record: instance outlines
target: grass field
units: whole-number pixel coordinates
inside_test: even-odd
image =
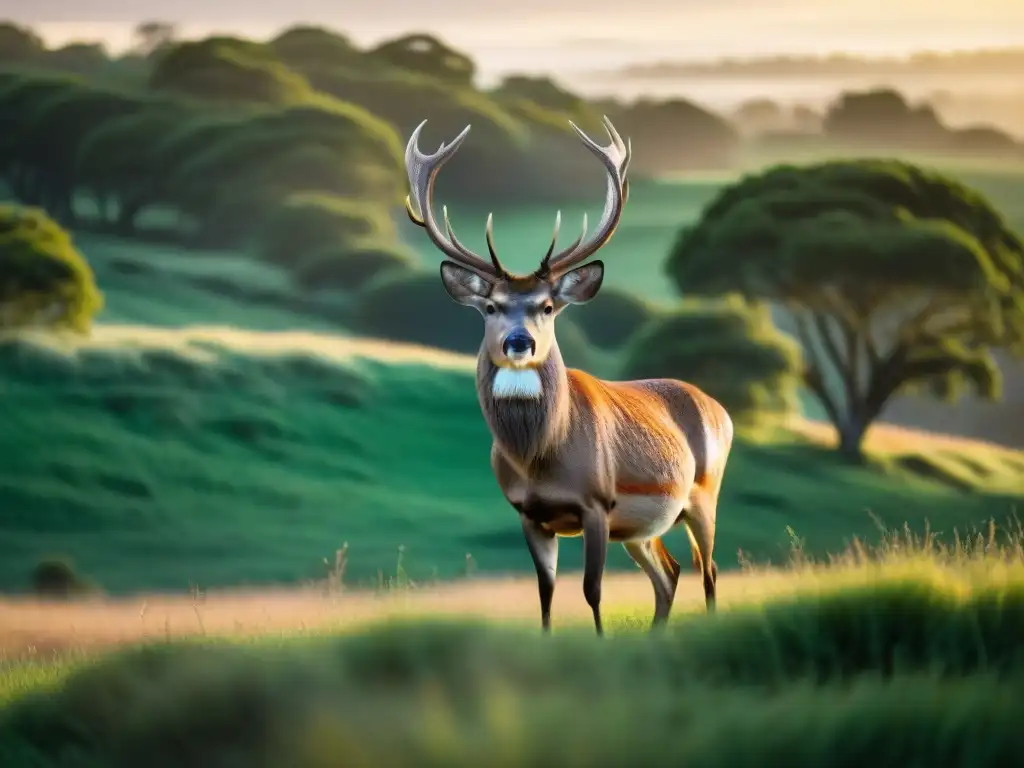
[[[347,577],[355,583],[375,582],[396,570],[396,560],[414,581],[459,576],[467,569],[467,553],[481,573],[531,571],[513,513],[502,500],[487,466],[489,440],[475,401],[470,359],[347,337],[329,300],[298,295],[282,274],[239,256],[179,251],[81,235],[78,239],[106,295],[106,307],[91,341],[73,354],[23,341],[0,346],[0,454],[0,590],[26,589],[31,569],[44,557],[68,558],[110,593],[284,583],[322,578],[325,558],[348,541]],[[917,434],[880,429],[873,437],[879,466],[869,471],[842,466],[822,445],[828,435],[799,425],[769,441],[740,441],[732,458],[721,507],[716,558],[724,569],[736,565],[738,549],[758,558],[777,558],[788,544],[788,525],[817,553],[837,549],[849,536],[873,533],[872,513],[889,525],[910,524],[948,533],[1012,516],[1024,491],[1024,455],[981,444],[936,443]],[[708,184],[641,186],[633,193],[631,215],[606,255],[610,283],[637,289],[659,285],[662,297],[671,296],[655,267],[677,222],[693,216],[714,189]],[[497,232],[520,267],[537,246],[549,235],[550,211],[498,213]],[[563,546],[563,568],[579,566],[579,547]],[[634,568],[622,552],[614,548],[612,568]],[[673,534],[671,547],[685,551],[685,536]],[[472,211],[460,212],[458,221],[484,221]]]
[[[643,632],[651,616],[651,586],[618,548],[612,548],[605,594],[611,636],[595,641],[580,590],[580,545],[568,540],[562,548],[553,637],[539,638],[533,570],[512,512],[503,502],[488,469],[489,440],[474,397],[471,358],[350,337],[333,300],[297,294],[284,276],[235,254],[195,253],[80,236],[108,302],[92,339],[70,351],[42,338],[0,342],[0,592],[24,592],[35,564],[48,557],[66,557],[112,596],[61,604],[10,594],[0,601],[0,765],[5,768],[224,767],[628,765],[757,766],[1000,766],[1020,762],[1024,555],[1019,524],[990,528],[1016,515],[1024,495],[1024,453],[882,425],[870,435],[871,467],[843,465],[828,449],[829,430],[805,420],[736,442],[720,507],[716,559],[722,568],[719,614],[705,617],[697,578],[684,573],[673,623],[655,637]],[[663,302],[674,296],[657,267],[680,222],[695,216],[718,182],[636,185],[629,218],[605,254],[610,282]],[[496,232],[513,268],[526,268],[547,243],[553,210],[496,212]],[[461,237],[478,246],[486,211],[461,210],[453,216]],[[992,174],[993,195],[1010,217],[1024,218],[1020,195]],[[330,571],[335,549],[348,542],[343,586]],[[668,544],[683,561],[688,542],[677,532]],[[881,525],[898,529],[872,552]],[[410,238],[432,270],[437,256]],[[828,566],[808,562],[842,551]],[[770,559],[785,568],[751,567]]]
[[[1024,629],[1024,558],[1019,539],[1001,548],[982,538],[954,551],[896,536],[879,552],[853,551],[824,569],[797,560],[786,570],[723,576],[723,604],[717,615],[704,616],[698,601],[682,597],[673,623],[653,636],[643,633],[649,616],[623,589],[638,578],[612,579],[610,637],[593,639],[581,601],[561,584],[556,635],[541,639],[534,627],[518,626],[533,595],[528,582],[481,583],[378,597],[358,595],[330,599],[313,595],[211,596],[195,610],[191,630],[176,626],[166,637],[138,630],[186,608],[169,599],[149,607],[124,602],[49,608],[48,627],[69,642],[77,640],[72,626],[108,628],[105,639],[79,634],[81,644],[0,661],[0,761],[6,766],[246,765],[304,767],[344,765],[622,765],[756,766],[775,763],[797,766],[1000,766],[1019,760],[1020,685],[1024,678],[1019,639]],[[42,637],[39,604],[0,604],[0,614]],[[116,642],[151,641],[110,656],[96,652]],[[268,611],[263,627],[252,622],[259,605]],[[465,623],[466,611],[479,612],[476,622]],[[184,633],[193,639],[165,642]]]

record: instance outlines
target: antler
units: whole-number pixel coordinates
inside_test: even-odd
[[[443,142],[437,152],[431,155],[423,154],[418,147],[418,137],[427,120],[423,120],[412,133],[406,149],[405,159],[411,193],[406,199],[406,210],[411,221],[424,229],[433,243],[449,258],[485,277],[500,277],[507,274],[497,256],[493,242],[493,216],[488,216],[486,236],[490,259],[489,263],[464,246],[456,237],[449,220],[446,207],[441,208],[447,237],[442,233],[432,210],[433,189],[438,171],[455,153],[470,131],[469,125],[447,146]]]
[[[606,147],[601,147],[580,130],[574,123],[570,123],[585,145],[604,165],[608,175],[606,202],[595,235],[584,243],[587,232],[587,217],[584,213],[581,235],[571,245],[555,254],[554,251],[559,233],[561,218],[560,212],[556,213],[553,237],[548,250],[535,274],[539,277],[546,277],[553,273],[561,273],[590,257],[610,239],[616,229],[625,203],[628,198],[628,184],[626,174],[631,155],[631,146],[629,140],[623,141],[607,116],[602,120],[612,143]]]

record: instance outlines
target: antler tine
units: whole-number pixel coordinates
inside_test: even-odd
[[[485,229],[485,238],[491,260],[496,270],[501,274],[505,272],[501,264],[495,248],[493,233],[493,213],[489,213],[488,216]]]
[[[608,117],[604,115],[603,122],[611,142],[610,146],[602,147],[585,134],[580,128],[570,121],[572,127],[585,145],[603,164],[607,173],[607,188],[605,205],[594,236],[586,241],[587,220],[584,214],[583,232],[573,244],[553,255],[549,252],[542,261],[538,273],[546,275],[551,272],[562,272],[581,262],[592,255],[610,239],[617,227],[628,192],[626,174],[631,157],[631,145],[628,140],[624,142]]]
[[[546,270],[548,262],[552,255],[556,246],[558,237],[560,232],[561,218],[561,213],[558,209],[556,213],[552,237],[549,247],[541,263],[541,270]]]
[[[414,130],[406,147],[405,160],[410,186],[410,193],[406,198],[406,211],[411,221],[424,229],[435,246],[448,258],[485,277],[501,276],[505,272],[493,251],[490,263],[467,248],[456,238],[445,209],[443,215],[446,237],[439,226],[432,209],[434,185],[438,171],[456,152],[470,131],[469,125],[453,140],[447,146],[443,141],[436,153],[424,154],[418,147],[419,136],[427,121],[423,120]]]
[[[560,229],[561,216],[560,211],[556,211],[556,220],[552,240],[539,268],[535,273],[538,277],[547,277],[551,271],[551,260],[553,255]],[[581,244],[585,237],[588,229],[588,218],[586,213],[584,212],[582,219],[581,233],[572,244],[562,251],[562,253],[570,252],[576,249]]]

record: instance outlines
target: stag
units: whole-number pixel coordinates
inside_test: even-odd
[[[602,635],[601,588],[609,542],[619,542],[654,585],[655,605],[652,628],[667,621],[675,596],[681,568],[661,539],[669,530],[682,523],[689,537],[693,567],[702,576],[707,612],[715,610],[717,569],[713,556],[717,503],[733,435],[732,421],[724,407],[697,387],[679,380],[606,381],[564,365],[555,336],[554,319],[569,305],[591,302],[603,284],[604,266],[600,259],[583,263],[609,241],[618,224],[628,193],[626,174],[631,152],[606,116],[604,122],[612,144],[603,148],[570,122],[586,148],[602,162],[607,175],[606,203],[595,233],[587,239],[587,218],[583,217],[583,232],[571,245],[556,252],[561,216],[557,212],[551,245],[532,274],[512,274],[503,267],[494,244],[492,214],[486,218],[487,260],[468,249],[454,234],[446,208],[442,208],[443,229],[434,215],[432,196],[438,172],[464,142],[470,126],[432,155],[420,152],[418,140],[426,120],[412,132],[405,157],[410,186],[406,212],[447,258],[439,265],[442,284],[454,302],[477,309],[484,318],[484,332],[476,369],[477,396],[492,436],[491,467],[503,495],[519,515],[523,533],[537,573],[542,629],[549,632],[557,566],[558,537],[582,536],[585,556],[583,594],[592,611],[596,633]]]

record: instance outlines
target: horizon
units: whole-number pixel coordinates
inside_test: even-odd
[[[292,25],[326,26],[364,47],[411,31],[427,31],[476,59],[484,81],[512,72],[546,72],[556,76],[579,76],[635,64],[708,62],[728,58],[841,55],[883,57],[1024,46],[1024,5],[1014,0],[978,0],[968,6],[955,1],[904,0],[896,11],[887,0],[863,0],[854,7],[834,1],[780,0],[768,9],[760,0],[690,0],[683,9],[675,0],[636,0],[627,7],[609,0],[566,0],[554,7],[545,0],[520,0],[514,6],[486,4],[469,0],[435,0],[428,19],[420,19],[421,8],[407,0],[382,0],[342,11],[323,0],[294,0],[286,6],[258,1],[224,0],[213,7],[204,0],[180,0],[173,15],[157,5],[131,0],[93,0],[87,8],[61,0],[39,0],[31,6],[1,11],[0,16],[35,29],[51,47],[82,41],[103,42],[111,53],[121,53],[131,45],[134,26],[149,19],[174,23],[183,39],[225,34],[265,40]]]

